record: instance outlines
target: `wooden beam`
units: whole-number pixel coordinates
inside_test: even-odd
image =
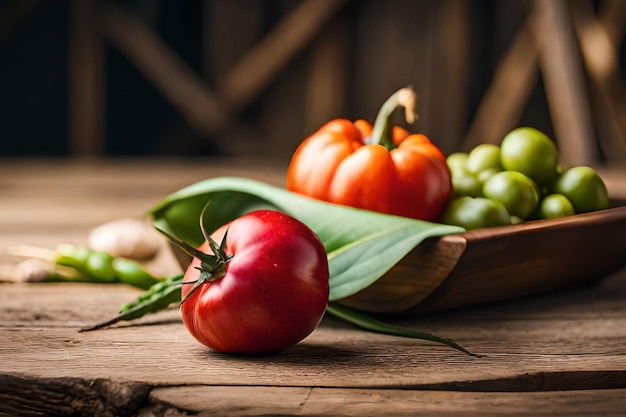
[[[582,62],[575,39],[567,4],[564,0],[553,0],[549,1],[535,0],[534,7],[536,11],[534,15],[536,40],[539,47],[539,60],[542,71],[551,116],[562,161],[567,166],[584,165],[597,165],[598,157],[586,91]]]
[[[346,86],[348,77],[347,70],[349,66],[347,55],[348,45],[348,35],[345,22],[337,21],[331,24],[314,45],[309,72],[308,83],[306,87],[305,108],[305,132],[312,132],[333,118],[344,117],[347,100],[347,93]]]
[[[232,112],[240,111],[250,103],[294,56],[305,47],[320,30],[337,12],[342,6],[346,4],[348,0],[304,0],[300,5],[266,36],[236,65],[219,85],[220,96],[224,98]]]
[[[598,134],[598,141],[603,152],[604,157],[608,163],[626,161],[626,142],[624,138],[626,133],[626,124],[620,125],[620,118],[626,123],[626,118],[619,115],[618,107],[615,99],[616,90],[624,89],[619,80],[619,64],[617,60],[617,49],[605,27],[596,18],[591,2],[585,0],[572,3],[572,16],[583,59],[590,81],[592,105],[592,109]]]
[[[616,57],[620,52],[620,47],[626,35],[626,2],[622,0],[607,0],[602,2],[598,15],[598,19],[606,31],[611,41]],[[609,92],[611,93],[611,101],[616,110],[619,125],[625,138],[626,136],[626,89],[619,73],[616,72],[611,76]]]
[[[601,3],[598,15],[600,22],[604,27],[613,44],[617,47],[621,42],[626,32],[626,2],[622,0],[606,0]]]
[[[102,5],[101,22],[105,36],[118,48],[146,75],[183,114],[190,124],[208,136],[220,134],[231,122],[278,74],[284,65],[306,46],[347,0],[305,0],[235,66],[220,85],[219,92],[213,92],[203,78],[195,73],[143,23],[124,7],[109,2]],[[229,143],[229,147],[237,147],[237,144]]]
[[[15,0],[3,4],[0,8],[0,45],[4,44],[13,34],[37,9],[40,4],[40,0]]]
[[[102,156],[105,152],[103,113],[104,94],[103,79],[103,60],[102,47],[96,22],[96,7],[97,0],[72,0],[71,5],[71,18],[69,64],[69,153],[76,156]]]
[[[447,0],[438,2],[434,10],[430,56],[432,65],[430,75],[432,84],[437,90],[427,92],[426,103],[418,97],[418,114],[421,106],[427,105],[431,107],[428,114],[428,131],[432,139],[437,142],[445,153],[460,146],[467,128],[467,107],[468,83],[467,70],[469,57],[469,6],[467,1],[461,0]]]
[[[202,28],[203,32],[203,73],[205,80],[215,83],[219,80],[225,79],[228,74],[249,50],[253,49],[263,34],[265,17],[265,10],[266,6],[264,2],[253,0],[230,0],[226,1],[204,0],[203,12],[204,16]]]
[[[512,45],[497,65],[493,79],[484,96],[473,119],[462,147],[463,151],[468,151],[480,143],[487,143],[498,144],[507,133],[515,127],[519,121],[524,108],[538,79],[538,53],[532,33],[533,29],[528,19],[518,32]]]
[[[124,7],[108,2],[101,5],[101,23],[104,35],[140,69],[181,112],[189,123],[199,130],[208,133],[217,131],[226,124],[226,116],[219,101],[201,77],[197,74],[184,62],[140,20]]]

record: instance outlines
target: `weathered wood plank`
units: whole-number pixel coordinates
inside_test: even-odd
[[[284,414],[309,416],[316,415],[355,416],[411,416],[420,415],[439,416],[450,415],[477,416],[506,415],[527,416],[620,415],[626,396],[626,390],[599,390],[560,392],[522,393],[472,393],[441,391],[381,390],[353,390],[349,389],[260,387],[195,387],[156,388],[151,394],[153,401],[157,399],[187,410],[200,411],[218,411],[225,416],[239,416]]]
[[[84,244],[90,229],[103,223],[125,217],[139,218],[153,205],[170,193],[200,180],[218,176],[239,176],[255,179],[279,186],[284,185],[285,162],[238,159],[168,159],[103,161],[95,159],[51,160],[33,159],[25,160],[5,159],[0,161],[0,266],[13,265],[19,260],[8,255],[7,249],[18,244],[52,248],[61,243]]]
[[[278,355],[259,357],[237,357],[213,353],[193,340],[184,327],[176,309],[149,316],[131,324],[121,324],[109,330],[81,333],[77,330],[113,316],[120,305],[136,297],[140,292],[124,285],[73,284],[0,284],[0,415],[158,415],[179,416],[192,414],[236,416],[259,415],[437,415],[622,415],[626,398],[626,269],[594,286],[521,301],[392,322],[449,337],[485,357],[475,358],[426,342],[364,332],[329,317],[305,341]],[[111,216],[136,216],[170,192],[201,179],[221,175],[241,175],[279,185],[283,184],[284,164],[223,161],[36,161],[4,160],[0,162],[0,267],[16,261],[4,252],[12,245],[29,243],[51,248],[60,243],[84,243],[88,229]],[[623,184],[623,175],[616,174],[611,184]]]
[[[308,339],[276,356],[245,358],[215,354],[194,341],[184,328],[176,310],[144,318],[141,325],[125,325],[103,331],[78,333],[79,328],[110,317],[120,305],[136,295],[137,291],[122,286],[58,284],[2,285],[0,291],[0,366],[4,373],[26,374],[44,378],[64,377],[97,378],[107,377],[160,385],[194,384],[307,387],[312,386],[378,388],[530,391],[562,388],[626,388],[626,296],[623,284],[626,276],[622,274],[595,288],[517,303],[398,322],[400,324],[450,337],[485,357],[472,358],[440,346],[424,342],[364,332],[328,317]]]
[[[228,417],[283,415],[317,416],[321,415],[346,416],[412,416],[425,414],[431,416],[496,416],[505,415],[528,416],[572,416],[585,415],[622,416],[626,393],[624,389],[553,392],[500,393],[396,390],[364,390],[327,388],[216,386],[192,386],[154,387],[144,384],[102,379],[89,380],[72,378],[34,379],[18,376],[0,376],[0,385],[7,388],[0,392],[0,416],[78,415],[83,416],[186,416],[191,414],[203,416],[218,415]]]
[[[91,204],[101,210],[112,208],[95,204],[93,199],[114,202],[110,206],[127,204],[131,206],[152,204],[178,189],[204,179],[220,176],[237,176],[255,179],[279,186],[284,185],[284,173],[287,163],[266,161],[252,161],[244,159],[224,160],[157,160],[110,161],[106,163],[102,161],[42,161],[38,160],[16,161],[6,160],[0,162],[0,201],[2,205],[1,213],[8,213],[10,203],[22,207],[22,211],[37,210],[37,200],[48,203],[48,209],[51,205],[61,210],[70,210],[82,200],[82,204],[87,205]],[[54,220],[49,219],[48,224],[54,225]],[[141,215],[143,211],[134,214]]]
[[[70,415],[75,416],[94,416],[121,417],[135,415],[135,413],[146,400],[152,388],[148,384],[116,382],[106,379],[88,380],[77,378],[37,379],[11,375],[0,374],[0,416],[11,416],[30,417]]]

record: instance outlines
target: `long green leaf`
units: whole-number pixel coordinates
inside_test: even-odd
[[[383,275],[424,239],[430,237],[462,232],[462,228],[411,219],[331,204],[305,197],[271,185],[249,179],[233,177],[218,177],[201,181],[186,187],[170,195],[149,211],[155,225],[196,246],[202,243],[203,239],[199,224],[201,212],[208,202],[204,226],[209,232],[246,213],[259,208],[277,209],[298,219],[309,226],[321,239],[328,254],[330,273],[330,300],[337,300],[350,296],[367,287]]]
[[[336,303],[329,303],[326,310],[330,314],[336,317],[344,320],[356,326],[373,332],[411,338],[425,340],[446,345],[461,352],[465,353],[471,356],[481,357],[482,356],[469,351],[451,339],[438,336],[433,334],[402,327],[393,326],[375,319],[369,315],[357,310],[352,309]]]

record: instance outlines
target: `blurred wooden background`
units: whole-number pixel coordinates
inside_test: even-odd
[[[124,155],[252,155],[287,161],[297,144],[327,120],[337,117],[374,119],[379,106],[395,89],[412,84],[418,93],[420,120],[410,128],[426,134],[447,153],[483,142],[498,143],[506,132],[519,125],[533,125],[555,138],[565,163],[613,166],[626,166],[626,109],[623,42],[626,28],[626,0],[439,0],[209,0],[184,2],[161,0],[112,1],[108,0],[1,0],[0,5],[0,156],[28,155],[115,156]]]

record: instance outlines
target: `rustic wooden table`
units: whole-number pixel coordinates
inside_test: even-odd
[[[123,285],[99,284],[0,284],[0,416],[86,415],[111,416],[158,416],[209,415],[232,416],[269,415],[399,416],[490,415],[626,415],[626,270],[622,270],[598,284],[561,293],[401,321],[395,323],[450,337],[483,357],[471,357],[442,346],[419,341],[364,332],[327,316],[313,334],[291,349],[277,355],[258,357],[237,357],[213,353],[191,339],[174,309],[106,330],[82,333],[78,329],[111,317],[121,305],[137,296],[139,291]],[[6,250],[17,243],[52,248],[61,243],[83,244],[90,228],[110,220],[139,216],[168,193],[203,178],[220,175],[241,175],[281,185],[285,167],[241,161],[96,161],[0,160],[0,267],[17,263]],[[622,176],[607,177],[611,193],[624,193]]]

